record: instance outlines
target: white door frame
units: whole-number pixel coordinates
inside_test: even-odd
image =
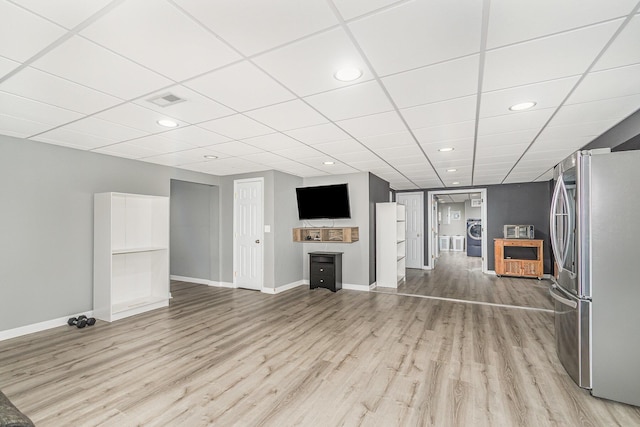
[[[436,195],[447,194],[480,193],[482,201],[481,211],[482,233],[482,273],[488,273],[487,238],[486,234],[487,222],[487,192],[486,188],[472,188],[470,189],[448,190],[442,190],[428,191],[428,216],[430,242],[433,242],[434,236],[434,227],[437,228],[437,215],[433,215],[432,207],[434,198]],[[433,269],[433,260],[432,256],[433,252],[433,245],[429,245],[428,254],[429,265],[427,269]]]
[[[398,201],[398,198],[404,195],[413,196],[418,195],[420,200],[419,206],[421,206],[422,216],[419,222],[421,228],[419,237],[420,257],[420,269],[424,269],[425,264],[424,263],[424,227],[424,191],[419,191],[417,192],[402,192],[396,193],[396,201]]]
[[[260,208],[261,212],[262,224],[259,225],[260,234],[260,241],[262,245],[260,266],[262,271],[259,277],[259,289],[261,292],[264,288],[264,209],[264,177],[256,177],[254,178],[247,178],[234,180],[233,209],[233,287],[238,288],[236,275],[238,262],[237,255],[237,211],[238,213],[237,204],[238,200],[236,196],[238,184],[250,182],[260,182],[262,195],[261,200],[262,202]]]

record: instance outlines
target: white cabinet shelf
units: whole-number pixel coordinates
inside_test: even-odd
[[[377,286],[396,288],[398,283],[405,278],[406,240],[406,221],[405,206],[394,202],[376,203],[376,280]]]
[[[118,193],[100,193],[94,195],[94,317],[109,322],[168,305],[169,299],[169,198],[165,197]]]

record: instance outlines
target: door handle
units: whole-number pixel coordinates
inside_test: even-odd
[[[577,302],[574,301],[563,297],[563,296],[558,295],[554,290],[558,287],[554,284],[549,288],[549,292],[552,298],[574,309],[577,307]]]
[[[254,243],[259,244],[260,242],[260,240],[258,239],[254,241],[256,242]]]

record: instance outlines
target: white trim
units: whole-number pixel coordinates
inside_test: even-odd
[[[495,271],[496,270],[489,270],[485,273],[488,274],[493,275],[497,275]]]
[[[210,281],[208,285],[212,287],[231,288],[236,289],[234,288],[238,288],[231,282],[224,282],[214,281]]]
[[[207,279],[205,279],[189,277],[174,275],[170,275],[170,279],[173,280],[185,282],[193,283],[197,284],[210,285],[211,281]]]
[[[432,267],[428,265],[426,265],[422,267],[422,270],[432,270]]]
[[[301,280],[294,282],[273,288],[269,288],[263,287],[262,291],[261,292],[269,294],[276,294],[284,292],[292,289],[296,287],[305,285],[306,284],[308,285],[308,281],[307,284],[304,280]]]
[[[265,200],[265,181],[264,177],[254,177],[252,178],[238,179],[234,180],[233,203],[233,219],[232,217],[233,225],[233,274],[233,288],[238,288],[236,281],[237,261],[236,256],[237,244],[236,233],[237,221],[236,214],[237,200],[236,196],[237,192],[237,185],[240,183],[257,182],[261,182],[261,215],[262,223],[259,227],[260,233],[260,242],[262,242],[261,250],[262,258],[261,262],[262,276],[259,280],[259,289],[261,292],[264,288],[264,274],[265,270],[264,257],[265,252],[264,247],[264,236],[265,212],[264,208]]]
[[[384,292],[378,292],[382,294],[401,296],[408,297],[414,297],[426,299],[432,299],[436,300],[453,302],[471,304],[489,306],[503,308],[509,308],[533,311],[538,311],[550,313],[554,313],[554,309],[535,308],[533,307],[519,306],[504,304],[485,302],[466,300],[457,299],[451,298],[430,296],[422,295],[410,294],[391,292]]]
[[[360,291],[370,292],[370,285],[363,285],[351,284],[343,283],[342,285],[342,289]]]
[[[3,331],[0,331],[0,341],[9,339],[25,335],[50,329],[58,327],[63,325],[67,326],[68,319],[72,317],[76,317],[81,314],[89,317],[93,316],[93,310],[77,314],[73,314],[62,317],[41,322],[16,328]]]

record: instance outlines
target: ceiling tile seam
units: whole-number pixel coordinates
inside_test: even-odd
[[[480,39],[480,44],[478,68],[478,77],[476,101],[476,105],[474,129],[474,133],[473,150],[471,168],[471,185],[474,185],[474,179],[476,158],[478,143],[478,137],[479,125],[483,83],[487,41],[488,35],[488,29],[490,13],[491,0],[483,0],[482,13],[482,19]]]
[[[640,8],[640,2],[638,2],[632,11],[621,24],[603,47],[572,88],[563,99],[549,118],[534,137],[532,141],[524,151],[502,181],[503,184],[505,181],[517,166],[542,133],[575,91],[593,68],[594,68],[598,61],[610,47],[619,35],[633,18]]]
[[[541,40],[569,33],[574,32],[601,25],[609,23],[626,18],[633,15],[633,12],[628,14],[622,15],[593,23],[583,25],[576,27],[534,37],[528,39],[490,48],[487,49],[487,52],[492,52],[503,49],[527,43]]]
[[[351,30],[342,18],[342,17],[333,0],[326,0],[339,22],[345,32],[364,61],[371,71],[374,78],[382,90],[398,116],[401,120],[417,146],[422,153],[438,179],[439,179],[443,185],[445,184],[435,168],[410,127],[391,96],[374,67],[355,37]],[[406,179],[413,184],[416,188],[420,188],[417,184],[388,162],[383,159],[390,166]]]
[[[349,19],[345,19],[342,15],[337,9],[340,19],[346,23],[350,23],[365,19],[377,14],[381,13],[386,11],[397,7],[414,1],[415,0],[401,0],[378,8],[364,13],[360,15],[353,17]]]
[[[93,14],[82,22],[71,29],[68,29],[54,22],[52,23],[63,29],[66,33],[62,35],[57,39],[23,62],[19,66],[0,78],[0,84],[29,66],[34,62],[50,52],[71,38],[75,35],[79,35],[79,32],[100,18],[125,1],[126,0],[114,0]],[[12,2],[15,5],[34,15],[45,19],[50,22],[51,21],[20,5]]]

